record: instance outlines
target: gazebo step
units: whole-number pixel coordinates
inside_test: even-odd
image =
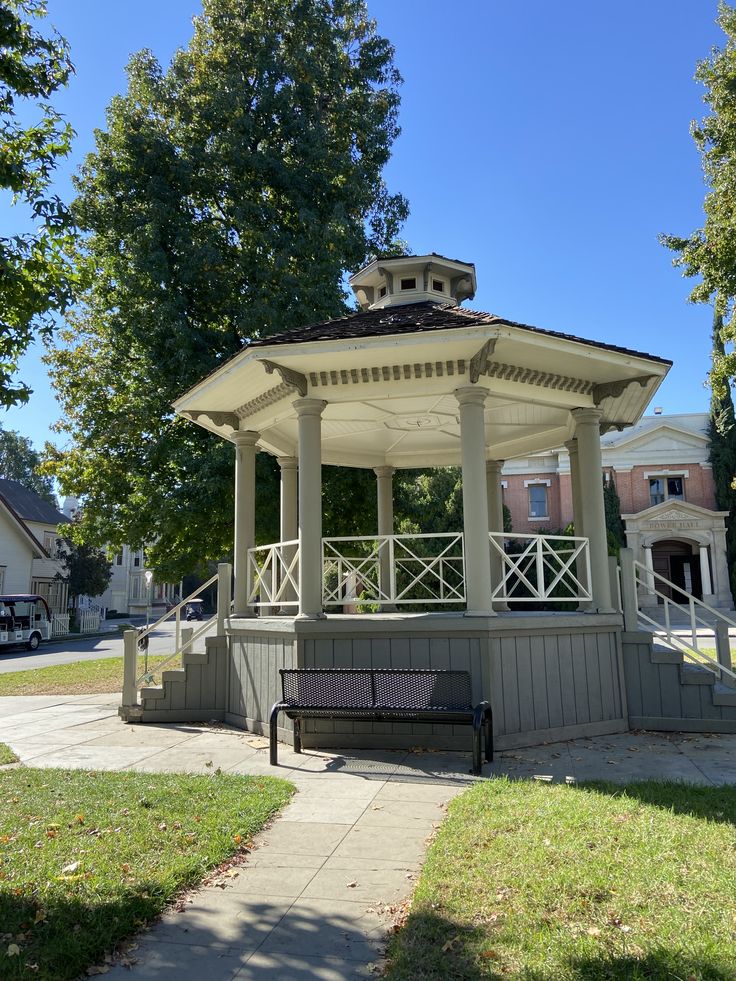
[[[182,654],[182,663],[185,667],[187,664],[196,665],[208,664],[208,655],[203,652],[190,652]]]
[[[148,687],[140,688],[140,695],[141,701],[150,700],[156,700],[164,698],[166,693],[163,687],[157,686],[152,686]]]
[[[176,669],[171,669],[163,671],[161,677],[163,686],[165,687],[167,683],[180,683],[186,681],[186,672],[185,668],[178,668]]]
[[[670,663],[681,664],[683,661],[683,654],[676,650],[662,645],[655,645],[652,650],[651,659],[651,663]]]
[[[716,682],[714,686],[713,697],[713,704],[720,706],[736,706],[736,689],[730,687],[720,682]]]
[[[680,680],[682,684],[689,685],[713,685],[716,679],[714,674],[710,670],[688,663],[683,663],[680,667]]]

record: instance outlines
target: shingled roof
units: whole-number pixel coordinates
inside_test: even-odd
[[[68,523],[69,519],[55,507],[17,481],[4,478],[0,478],[0,496],[22,520],[55,525],[62,523]]]
[[[584,344],[669,365],[672,361],[643,352],[508,320],[490,313],[468,309],[452,304],[441,304],[424,302],[381,309],[370,309],[339,318],[295,329],[249,342],[246,347],[265,347],[274,345],[336,340],[343,340],[479,326],[483,325],[509,327]]]

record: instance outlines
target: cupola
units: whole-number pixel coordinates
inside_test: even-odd
[[[459,305],[466,299],[473,299],[476,289],[475,264],[458,261],[433,253],[428,255],[375,259],[351,277],[349,281],[362,310],[379,309],[410,304],[425,303]]]

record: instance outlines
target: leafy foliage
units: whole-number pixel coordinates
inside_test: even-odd
[[[95,597],[105,592],[112,575],[112,564],[101,550],[87,544],[75,542],[71,537],[62,537],[58,543],[58,557],[64,565],[65,571],[61,578],[68,583],[69,596],[73,605],[77,605],[74,601],[81,595]]]
[[[51,478],[38,471],[42,461],[41,456],[33,447],[29,439],[12,430],[5,430],[0,427],[0,477],[16,481],[35,493],[55,507],[58,505]]]
[[[624,525],[621,515],[621,504],[612,472],[609,480],[603,482],[603,494],[605,518],[609,555],[618,555],[621,547],[625,545],[625,536]]]
[[[5,0],[0,7],[0,191],[10,192],[14,204],[24,204],[34,231],[0,237],[0,407],[26,402],[31,392],[27,385],[13,381],[20,357],[33,341],[34,329],[47,338],[53,329],[50,311],[64,311],[72,298],[73,274],[66,255],[74,238],[70,213],[57,196],[48,194],[57,161],[69,153],[73,131],[47,100],[66,83],[73,70],[66,41],[55,30],[46,35],[34,26],[34,21],[47,15],[45,0]],[[20,122],[28,116],[31,101],[40,117],[35,123]]]
[[[150,563],[160,577],[174,581],[207,561],[226,558],[232,546],[233,447],[172,415],[171,400],[240,350],[243,341],[346,312],[342,272],[391,247],[407,209],[403,197],[388,194],[381,174],[397,132],[399,75],[393,64],[393,50],[367,16],[363,0],[247,0],[205,0],[189,46],[177,53],[166,72],[148,50],[135,55],[128,66],[128,92],[112,100],[105,129],[82,167],[74,213],[85,236],[79,258],[85,279],[80,303],[48,360],[65,415],[57,429],[72,439],[71,449],[53,453],[49,467],[67,490],[84,496],[84,515],[76,535],[98,545],[149,544]],[[259,487],[269,525],[275,525],[275,463],[259,457]]]
[[[682,269],[686,277],[700,277],[689,298],[694,302],[708,303],[715,299],[718,314],[725,316],[723,339],[731,346],[736,338],[736,322],[734,301],[736,297],[736,10],[724,2],[719,2],[718,22],[726,37],[726,44],[698,64],[695,77],[706,87],[705,102],[711,112],[699,122],[693,122],[691,132],[701,156],[705,179],[709,189],[704,202],[705,220],[703,227],[694,231],[689,237],[662,235],[661,242],[678,254],[673,263]],[[723,395],[728,379],[736,376],[736,353],[731,348],[720,352],[713,362],[710,377],[713,388]]]
[[[732,594],[736,597],[735,583],[736,573],[736,488],[734,484],[736,477],[736,421],[730,384],[727,379],[722,386],[715,387],[712,393],[708,426],[709,444],[709,459],[712,465],[717,508],[729,512],[726,534],[727,562],[730,573]],[[724,355],[722,315],[715,313],[713,322],[712,355],[714,366]]]

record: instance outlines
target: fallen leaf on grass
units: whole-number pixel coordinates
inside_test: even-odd
[[[16,943],[11,943],[8,947],[6,953],[8,957],[19,956],[20,952],[20,948]]]
[[[454,948],[455,944],[461,940],[460,935],[456,935],[456,936],[446,942],[441,948],[443,953],[451,952]]]
[[[346,884],[347,888],[353,888],[357,887],[357,881],[351,881]]]
[[[485,950],[481,952],[480,956],[485,959],[497,959],[501,956],[497,951],[491,949]]]
[[[72,874],[78,870],[80,864],[79,861],[75,861],[63,867],[61,871],[63,875],[67,875]]]
[[[596,937],[601,935],[601,930],[597,927],[589,927],[586,932],[589,936]]]

